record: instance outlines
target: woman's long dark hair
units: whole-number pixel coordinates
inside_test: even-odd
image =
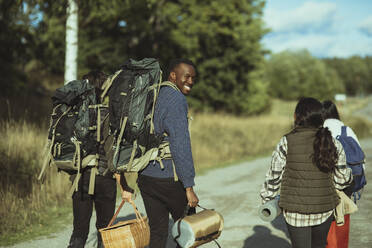
[[[332,135],[328,129],[323,127],[324,120],[323,115],[323,108],[322,103],[317,100],[313,98],[308,97],[306,98],[301,98],[297,104],[295,111],[295,127],[306,127],[317,128],[316,136],[314,142],[313,147],[314,151],[313,158],[313,162],[321,171],[328,172],[334,170],[335,167],[338,160],[338,155],[336,147],[333,141]]]
[[[337,107],[332,101],[328,100],[322,102],[323,108],[323,115],[325,120],[328,119],[336,119],[340,120],[340,117],[338,112]]]

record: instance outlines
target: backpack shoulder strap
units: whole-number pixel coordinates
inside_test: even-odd
[[[341,136],[345,136],[346,138],[347,134],[347,130],[346,132],[347,129],[347,126],[342,126],[341,129]]]
[[[161,83],[160,86],[160,87],[164,86],[168,86],[180,92],[181,92],[179,88],[173,83],[169,81],[165,81]]]
[[[122,70],[118,70],[115,74],[107,78],[105,82],[103,83],[102,88],[103,91],[100,97],[101,98],[101,102],[103,102],[103,100],[111,86],[116,77],[122,72]]]

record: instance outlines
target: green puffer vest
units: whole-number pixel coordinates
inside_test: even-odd
[[[286,135],[288,147],[287,152],[286,164],[283,175],[281,187],[279,206],[288,211],[306,214],[327,212],[335,208],[339,202],[339,198],[336,193],[333,181],[333,173],[331,172],[327,173],[320,171],[316,165],[312,163],[313,145],[317,129],[311,128],[306,128],[297,127],[293,131]]]

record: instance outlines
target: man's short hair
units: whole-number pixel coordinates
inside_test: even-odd
[[[82,79],[85,80],[87,79],[91,85],[98,89],[101,89],[103,84],[107,78],[108,76],[102,71],[97,70],[93,70],[83,76]]]
[[[168,66],[167,69],[166,77],[164,78],[168,79],[170,74],[178,65],[183,63],[186,64],[193,66],[193,67],[195,70],[196,73],[196,67],[194,63],[190,60],[188,59],[178,58],[180,59],[175,59],[171,60],[171,61]]]

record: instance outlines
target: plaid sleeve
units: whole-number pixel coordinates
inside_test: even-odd
[[[260,195],[263,203],[273,199],[279,194],[280,186],[285,165],[286,165],[287,142],[285,136],[283,136],[276,147],[272,154],[271,164],[269,169],[266,174],[266,178],[264,183],[261,188]]]
[[[334,179],[335,187],[340,190],[344,189],[345,188],[350,185],[353,179],[352,175],[351,170],[347,165],[346,160],[346,155],[343,148],[341,143],[337,140],[333,139],[337,149],[339,156],[338,155],[338,160],[335,171],[334,172]]]

